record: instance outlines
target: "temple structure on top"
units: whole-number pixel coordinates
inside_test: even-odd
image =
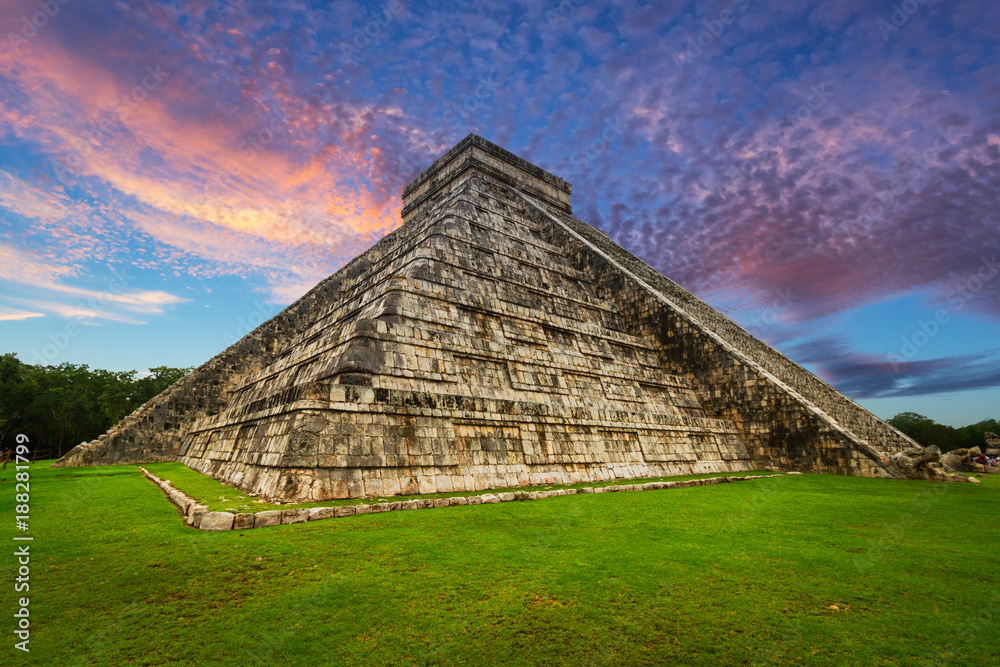
[[[918,445],[611,241],[605,234],[571,216],[569,183],[472,134],[422,172],[403,192],[402,225],[290,306],[124,419],[98,440],[75,447],[56,465],[98,465],[174,460],[264,498],[289,501],[439,492],[764,468],[873,476],[901,476],[888,457]]]

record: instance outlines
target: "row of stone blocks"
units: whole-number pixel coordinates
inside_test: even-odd
[[[223,530],[256,528],[332,518],[393,511],[487,504],[515,501],[536,500],[572,494],[656,490],[718,484],[782,476],[782,474],[743,476],[734,476],[667,482],[657,482],[540,491],[520,491],[431,499],[424,499],[366,504],[264,511],[255,513],[212,512],[205,506],[173,487],[170,482],[159,478],[140,466],[144,475],[162,489],[183,515],[187,524],[202,530]]]

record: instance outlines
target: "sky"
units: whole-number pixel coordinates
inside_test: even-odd
[[[605,231],[611,238],[882,418],[913,410],[955,427],[1000,415],[1000,6],[995,0],[629,2],[403,2],[205,0],[155,3],[106,0],[2,0],[0,11],[0,348],[34,364],[76,363],[115,370],[200,365],[398,226],[402,186],[453,145],[473,131],[572,183],[574,216]]]

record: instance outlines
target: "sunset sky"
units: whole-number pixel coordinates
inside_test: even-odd
[[[102,0],[2,0],[0,21],[0,352],[14,352],[27,363],[79,363],[116,370],[199,365],[399,225],[401,187],[450,147],[473,131],[572,183],[574,216],[603,230],[619,243],[884,419],[910,409],[954,426],[1000,416],[1000,5],[994,0],[639,2],[336,2],[225,0],[144,3]]]

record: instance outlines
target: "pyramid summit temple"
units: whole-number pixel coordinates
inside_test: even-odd
[[[122,420],[97,440],[77,446],[55,464],[64,466],[176,461],[268,500],[293,501],[431,493],[767,468],[869,476],[902,477],[889,457],[920,446],[611,241],[604,233],[572,217],[569,183],[472,134],[432,164],[403,190],[402,225],[290,306]]]

